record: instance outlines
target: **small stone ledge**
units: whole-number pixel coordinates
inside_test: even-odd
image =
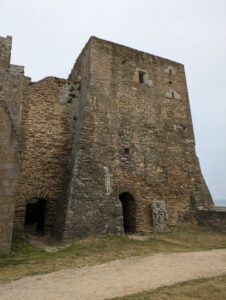
[[[225,212],[226,214],[226,207],[217,206],[213,206],[215,207],[211,208],[211,211],[221,212]]]
[[[24,74],[24,66],[17,65],[11,64],[10,63],[9,71],[15,74],[25,75]]]

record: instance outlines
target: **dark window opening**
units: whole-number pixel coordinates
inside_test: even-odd
[[[172,92],[172,97],[173,99],[175,95],[173,91]]]
[[[172,81],[169,81],[168,84],[172,84]]]
[[[172,70],[170,68],[169,70],[169,74],[172,74]]]
[[[143,71],[139,71],[139,83],[144,84],[144,77],[145,73]]]
[[[45,216],[46,204],[46,200],[44,199],[33,199],[28,202],[26,206],[25,225],[25,230],[30,233],[34,233],[43,234],[45,233]]]
[[[135,200],[133,196],[129,193],[128,192],[124,192],[119,195],[119,198],[122,204],[123,216],[123,222],[124,232],[127,233],[135,233],[136,231],[136,209]]]
[[[129,148],[124,148],[124,153],[125,155],[129,155]]]

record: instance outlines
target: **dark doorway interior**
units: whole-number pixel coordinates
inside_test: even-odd
[[[46,200],[44,199],[33,199],[29,201],[26,206],[25,225],[25,229],[31,233],[45,234],[45,216]]]
[[[123,214],[123,218],[124,232],[127,233],[135,233],[136,229],[136,211],[135,200],[133,196],[129,193],[128,192],[124,192],[119,195],[119,198],[122,204]]]

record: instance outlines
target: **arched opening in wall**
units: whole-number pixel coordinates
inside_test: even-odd
[[[33,234],[44,235],[45,233],[45,219],[46,203],[46,199],[38,199],[34,198],[34,199],[29,200],[26,205],[25,224],[25,232],[29,234]]]
[[[128,192],[124,192],[119,195],[119,198],[122,204],[123,216],[123,220],[124,232],[127,233],[135,233],[136,231],[136,209],[135,200],[133,196],[129,193]]]

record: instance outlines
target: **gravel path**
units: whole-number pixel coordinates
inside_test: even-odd
[[[138,257],[114,261],[109,263],[77,269],[62,270],[48,274],[28,277],[6,284],[0,285],[0,299],[3,300],[45,300],[92,300],[109,299],[120,296],[137,293],[146,290],[158,288],[158,287],[199,278],[209,277],[226,274],[226,250],[213,250],[207,251],[153,255],[148,257]]]

